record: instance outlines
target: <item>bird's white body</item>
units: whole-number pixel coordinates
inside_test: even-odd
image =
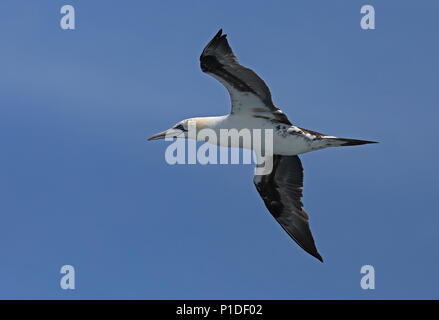
[[[197,130],[202,129],[209,129],[214,130],[218,138],[217,145],[235,148],[253,149],[253,145],[252,140],[244,139],[240,140],[228,139],[219,139],[221,136],[221,130],[237,130],[238,132],[242,130],[248,130],[253,138],[254,129],[261,130],[263,140],[265,130],[269,129],[273,131],[272,146],[273,154],[284,155],[296,155],[316,150],[335,145],[333,140],[334,136],[325,136],[318,138],[314,135],[306,132],[295,126],[274,123],[267,119],[255,117],[248,113],[234,113],[223,116],[213,117],[194,118],[190,119],[195,122],[197,126]]]

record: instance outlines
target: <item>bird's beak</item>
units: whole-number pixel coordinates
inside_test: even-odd
[[[147,138],[148,141],[153,140],[164,139],[166,137],[167,131],[167,130],[153,135],[151,137]]]
[[[151,137],[147,138],[148,141],[153,140],[165,139],[166,137],[170,138],[174,137],[178,137],[182,132],[181,130],[175,129],[170,129],[153,135]]]

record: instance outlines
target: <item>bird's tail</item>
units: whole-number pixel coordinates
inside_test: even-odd
[[[337,138],[329,137],[324,139],[329,143],[330,146],[354,146],[358,145],[369,144],[377,143],[379,142],[364,140],[353,139],[347,138]]]

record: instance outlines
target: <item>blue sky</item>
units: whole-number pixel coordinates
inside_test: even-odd
[[[0,133],[2,138],[0,164],[0,298],[77,299],[205,299],[336,299],[437,298],[439,251],[437,196],[437,143],[439,47],[437,40],[439,3],[433,0],[413,1],[338,0],[328,1],[225,1],[219,2],[197,1],[43,1],[5,0],[0,2],[1,73],[0,78]],[[198,58],[203,46],[222,27],[241,63],[256,70],[270,86],[274,101],[296,125],[334,135],[380,141],[378,145],[323,150],[301,156],[305,171],[304,201],[319,250],[326,262],[322,264],[301,250],[285,233],[266,210],[252,183],[252,165],[168,165],[163,158],[168,142],[147,142],[143,139],[187,117],[226,114],[229,110],[229,99],[225,88],[199,70]],[[366,32],[360,28],[360,7],[366,3],[376,6],[376,30]],[[61,5],[72,4],[76,10],[76,31],[64,31],[59,27]],[[76,268],[76,290],[61,290],[59,268],[68,263]],[[374,265],[376,273],[376,290],[361,290],[361,265]]]

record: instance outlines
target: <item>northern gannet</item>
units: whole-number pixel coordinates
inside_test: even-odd
[[[229,92],[231,100],[231,111],[229,115],[214,117],[199,117],[182,120],[168,130],[151,136],[148,140],[162,139],[168,136],[183,138],[188,138],[188,132],[189,122],[194,122],[197,130],[209,128],[219,133],[220,129],[273,129],[273,147],[272,170],[270,174],[264,175],[255,175],[253,181],[268,210],[287,233],[301,248],[322,262],[322,257],[318,252],[309,225],[309,219],[301,201],[303,185],[303,168],[298,154],[304,153],[330,147],[362,145],[377,142],[336,137],[298,127],[292,124],[284,113],[273,104],[269,89],[263,80],[254,72],[250,69],[240,65],[221,29],[205,47],[200,57],[201,70],[213,77],[223,84]],[[242,145],[226,145],[230,147],[237,147],[252,148]]]

